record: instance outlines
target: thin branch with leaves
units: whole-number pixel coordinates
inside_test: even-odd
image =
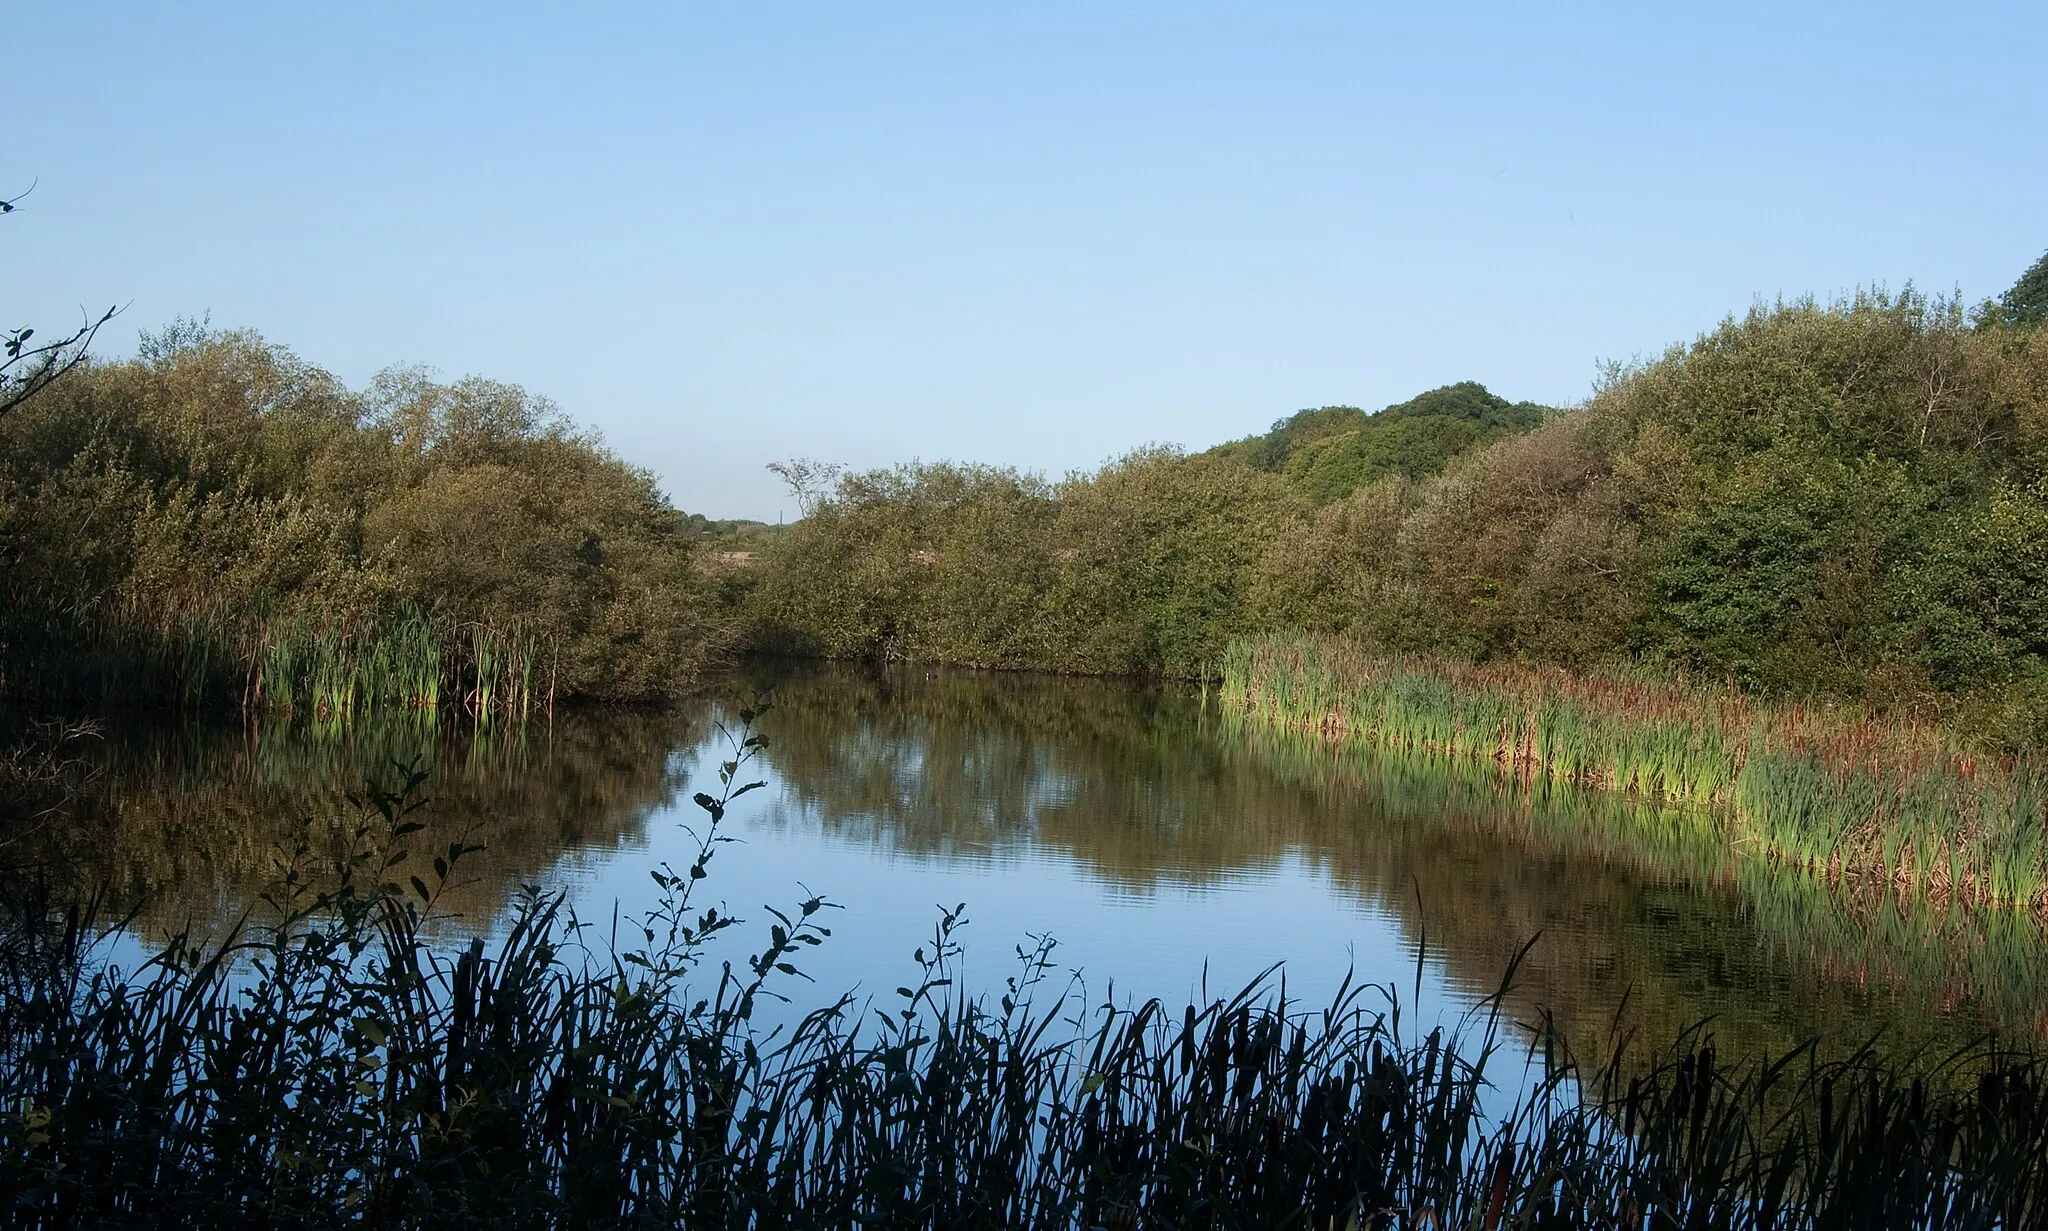
[[[0,415],[4,415],[32,398],[84,361],[96,334],[120,312],[120,305],[110,306],[95,317],[90,311],[81,308],[82,323],[67,335],[39,340],[36,329],[26,326],[0,331]],[[20,202],[34,191],[34,182],[29,188],[9,198],[0,198],[0,216],[16,213]]]

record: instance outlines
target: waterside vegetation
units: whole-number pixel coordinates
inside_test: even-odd
[[[1493,766],[1251,723],[1179,686],[895,666],[758,664],[751,684],[775,687],[766,760],[783,792],[755,824],[798,842],[814,823],[834,845],[892,850],[918,861],[1030,852],[1135,897],[1207,891],[1303,859],[1344,899],[1381,902],[1408,936],[1424,936],[1453,986],[1484,991],[1531,935],[1508,1006],[1520,1021],[1548,1013],[1581,1054],[1597,1054],[1618,1002],[1646,1037],[1665,1040],[1710,1014],[1725,1052],[1784,1051],[1818,1033],[1844,1048],[1881,1034],[1892,1048],[1948,1051],[1983,1033],[2048,1040],[2048,944],[2033,914],[1979,910],[1864,881],[1825,885],[1734,854],[1708,813],[1640,796],[1500,775]],[[274,719],[142,729],[119,723],[88,743],[93,776],[73,785],[61,821],[19,826],[0,842],[0,862],[35,870],[61,899],[103,894],[145,934],[217,935],[272,882],[277,867],[346,851],[364,775],[404,763],[432,773],[433,799],[414,844],[482,846],[442,897],[445,939],[490,932],[521,884],[613,864],[637,882],[630,851],[663,844],[664,812],[686,796],[682,768],[697,758],[708,714],[694,704],[672,711],[567,709],[527,723],[432,723],[412,711],[362,716],[340,730]]]
[[[1737,690],[1660,673],[1588,674],[1502,663],[1480,665],[1364,652],[1354,645],[1296,634],[1236,644],[1225,661],[1221,696],[1228,711],[1257,721],[1313,730],[1328,736],[1490,764],[1516,779],[1548,778],[1713,809],[1726,840],[1766,859],[1834,879],[1866,880],[1972,904],[2041,909],[2048,905],[2048,763],[2033,755],[1990,755],[1960,745],[1935,727],[1831,706],[1765,702]]]
[[[475,378],[443,384],[419,369],[392,369],[359,392],[253,333],[223,333],[185,321],[146,338],[135,360],[81,363],[0,420],[0,708],[29,713],[114,706],[231,707],[326,719],[378,708],[515,717],[567,697],[646,701],[676,694],[728,651],[733,637],[701,562],[711,524],[676,511],[646,472],[624,463],[544,401],[512,386]]]
[[[1325,406],[1199,455],[1152,447],[1063,480],[946,463],[843,476],[787,532],[684,515],[640,472],[519,388],[396,369],[358,392],[257,336],[175,324],[122,363],[81,361],[85,330],[0,365],[0,742],[29,714],[121,705],[216,709],[353,738],[396,714],[390,761],[422,747],[529,790],[524,724],[562,699],[668,700],[736,650],[1220,679],[1223,710],[1266,726],[1238,746],[1311,769],[1333,742],[1475,766],[1502,792],[1474,822],[1430,796],[1428,823],[1558,842],[1570,822],[1532,819],[1546,790],[1598,787],[1646,812],[1587,821],[1575,844],[1730,878],[1795,941],[1848,917],[1717,857],[1732,847],[1858,891],[1885,907],[1897,890],[1947,904],[1979,954],[2016,951],[2000,1009],[2029,1012],[2042,951],[2026,917],[2048,899],[2048,334],[2041,329],[2045,262],[1980,310],[1911,293],[1762,306],[1653,361],[1611,371],[1582,408],[1511,403],[1468,381],[1373,413]],[[1306,1010],[1275,981],[1188,1006],[1090,1000],[1041,942],[988,998],[955,985],[965,907],[945,913],[894,998],[769,1011],[831,933],[822,896],[775,911],[758,948],[702,892],[745,767],[766,749],[743,712],[688,865],[653,869],[659,904],[605,936],[553,894],[522,888],[491,940],[466,938],[455,912],[494,904],[557,848],[515,828],[493,880],[475,891],[477,817],[444,844],[417,811],[417,773],[365,818],[299,817],[291,862],[242,917],[206,917],[165,941],[104,922],[107,901],[37,878],[94,835],[88,818],[21,863],[23,826],[0,835],[0,1202],[19,1225],[626,1226],[2034,1227],[2048,1221],[2048,1065],[2039,1028],[1954,1049],[1744,1048],[1658,1018],[1651,1041],[1509,1022],[1524,950],[1502,956],[1508,980],[1461,1029],[1414,1029],[1393,987],[1346,987]],[[164,818],[215,828],[235,903],[268,853],[223,800],[240,784],[96,818],[122,837]],[[570,765],[543,786],[609,794],[597,823],[626,834],[678,791],[665,748],[625,769],[611,742],[599,774]],[[0,820],[30,798],[89,799],[62,753],[85,729],[52,725],[8,746]],[[936,831],[889,765],[779,763],[794,792],[887,795],[863,822]],[[1065,817],[1031,816],[1116,875],[1145,841],[1086,825],[1087,786],[1123,775],[1075,772]],[[1232,812],[1213,862],[1299,830],[1298,802]],[[1414,784],[1387,760],[1322,790],[1393,798]],[[986,757],[914,757],[920,779],[1011,768]],[[248,775],[319,753],[250,736]],[[1802,961],[1895,959],[1885,936]],[[1953,987],[1947,967],[1899,976],[1912,989]],[[186,878],[158,867],[113,895]]]
[[[1668,1040],[1708,1015],[1728,1052],[1783,1052],[1820,1034],[1836,1049],[1881,1036],[1896,1050],[1950,1051],[1981,1035],[2048,1040],[2048,938],[2037,913],[1988,910],[1874,880],[1819,881],[1734,850],[1711,811],[1639,795],[1501,774],[1494,764],[1324,736],[1318,731],[1243,721],[1227,707],[1171,685],[1135,688],[1123,681],[1048,681],[1014,673],[846,668],[778,677],[767,758],[794,807],[819,818],[838,840],[939,858],[947,851],[1055,851],[1122,893],[1148,897],[1228,884],[1299,859],[1348,899],[1381,903],[1409,936],[1425,936],[1455,984],[1482,995],[1514,959],[1520,976],[1508,1003],[1521,1021],[1548,1016],[1581,1054],[1600,1054],[1618,1004],[1647,1039]]]
[[[2007,753],[2048,743],[2048,330],[2002,301],[1973,311],[1911,292],[1762,305],[1653,360],[1608,371],[1585,406],[1558,412],[1504,402],[1475,385],[1452,386],[1370,416],[1338,407],[1302,413],[1263,436],[1194,455],[1153,448],[1058,482],[987,466],[917,465],[844,477],[735,587],[751,645],[788,652],[1079,671],[1216,677],[1233,641],[1290,630],[1334,637],[1374,652],[1597,672],[1649,670],[1715,680],[1755,696],[1811,704],[1850,703],[1875,714],[1942,726],[1969,748]],[[1388,442],[1422,430],[1437,444],[1404,456]],[[1334,449],[1353,460],[1333,469],[1317,459]]]
[[[1610,369],[1586,405],[1561,412],[1507,402],[1472,384],[1447,387],[1371,416],[1338,407],[1300,413],[1264,435],[1195,455],[1152,449],[1053,485],[1012,471],[928,464],[844,478],[736,587],[751,644],[799,653],[1223,679],[1240,712],[1547,776],[1721,811],[1730,844],[1781,865],[1970,904],[2048,909],[2048,333],[2034,308],[2048,256],[2003,298],[1974,309],[1909,291],[1762,305],[1653,360]]]

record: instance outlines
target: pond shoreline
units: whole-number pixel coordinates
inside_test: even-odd
[[[1714,810],[1724,817],[1731,848],[1832,883],[1874,885],[1911,892],[1930,901],[2048,916],[2048,767],[2034,759],[1975,755],[1935,728],[1825,707],[1768,704],[1727,689],[1651,674],[1596,676],[1503,665],[1477,666],[1413,656],[1376,655],[1346,643],[1289,635],[1232,644],[1221,689],[1224,706],[1250,723],[1317,731],[1339,741],[1379,745],[1486,764],[1515,781],[1556,780]]]

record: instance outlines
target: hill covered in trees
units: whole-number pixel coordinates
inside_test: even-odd
[[[1475,382],[1463,382],[1430,391],[1372,414],[1345,405],[1303,410],[1275,423],[1267,433],[1218,446],[1210,452],[1286,478],[1295,490],[1318,503],[1339,499],[1375,481],[1397,476],[1416,481],[1438,473],[1458,456],[1478,446],[1537,427],[1556,410],[1531,403],[1509,403]]]

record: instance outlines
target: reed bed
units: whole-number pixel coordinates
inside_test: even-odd
[[[1555,669],[1374,654],[1352,644],[1297,635],[1278,635],[1232,645],[1222,669],[1221,703],[1256,721],[1491,765],[1519,779],[1565,781],[1715,810],[1734,844],[1772,860],[1836,880],[1876,881],[1943,899],[2040,911],[2048,908],[2048,763],[2039,758],[1979,756],[1926,724],[1877,718],[1850,707],[1765,703],[1731,689],[1673,675],[1577,674]]]
[[[337,723],[371,712],[459,713],[481,720],[524,717],[553,708],[558,651],[549,633],[521,620],[504,625],[452,619],[411,607],[373,617],[328,618],[301,612],[269,615],[236,611],[212,600],[197,599],[146,611],[135,604],[73,612],[45,628],[31,629],[10,690],[45,707],[84,699],[160,703],[187,709],[218,707]]]
[[[1349,852],[1329,864],[1344,885],[1362,895],[1415,904],[1410,930],[1425,926],[1451,969],[1471,978],[1490,978],[1500,960],[1502,916],[1546,929],[1567,918],[1580,925],[1602,909],[1602,871],[1619,868],[1637,886],[1684,884],[1691,904],[1685,918],[1630,927],[1648,898],[1629,898],[1592,938],[1574,937],[1560,949],[1556,931],[1532,955],[1515,1003],[1523,1013],[1551,1009],[1577,1046],[1599,1050],[1616,993],[1605,962],[1581,960],[1578,949],[1626,948],[1629,1017],[1647,1035],[1669,1033],[1711,1011],[1724,1046],[1750,1052],[1780,1050],[1825,1027],[1825,1049],[1842,1055],[1881,1027],[1891,1048],[1948,1049],[1986,1032],[2048,1044],[2048,935],[2038,914],[1926,900],[1888,883],[1833,883],[1750,858],[1729,847],[1711,811],[1643,796],[1578,787],[1552,779],[1511,781],[1489,763],[1327,739],[1318,732],[1229,720],[1237,747],[1271,779],[1296,785],[1347,825]],[[1758,963],[1735,980],[1785,981],[1760,1001],[1708,1003],[1688,976],[1703,951],[1724,947]],[[1573,869],[1567,889],[1549,875],[1522,882],[1507,866],[1471,888],[1472,866],[1497,862],[1504,844],[1541,865],[1557,858]],[[1333,840],[1296,829],[1288,838],[1303,845]]]
[[[1179,1007],[1095,1001],[1056,975],[1049,942],[1021,954],[1017,973],[990,999],[955,985],[962,912],[946,912],[887,1006],[839,1000],[802,1016],[758,1013],[828,936],[829,903],[813,897],[773,916],[756,951],[731,915],[697,901],[756,737],[739,731],[689,868],[656,870],[664,903],[603,944],[554,897],[530,892],[495,946],[437,949],[426,931],[464,853],[459,844],[409,874],[414,781],[377,802],[352,854],[315,881],[293,869],[270,900],[271,916],[216,946],[173,940],[132,971],[110,966],[89,904],[60,911],[16,894],[0,941],[0,1192],[16,1225],[905,1227],[2017,1227],[2037,1225],[2048,1203],[2048,1062],[1987,1044],[1948,1057],[1820,1059],[1810,1050],[1729,1062],[1698,1032],[1669,1041],[1649,1067],[1577,1066],[1549,1031],[1525,1050],[1492,1002],[1459,1024],[1420,1029],[1403,1021],[1396,989],[1347,987],[1310,1012],[1263,979],[1233,997]]]
[[[300,618],[265,623],[256,633],[257,646],[241,702],[245,709],[274,714],[343,718],[375,710],[408,710],[431,713],[448,707],[483,720],[496,716],[521,718],[552,707],[551,652],[545,637],[518,623],[503,629],[481,623],[456,623],[412,613],[381,624],[357,628],[332,626]]]

